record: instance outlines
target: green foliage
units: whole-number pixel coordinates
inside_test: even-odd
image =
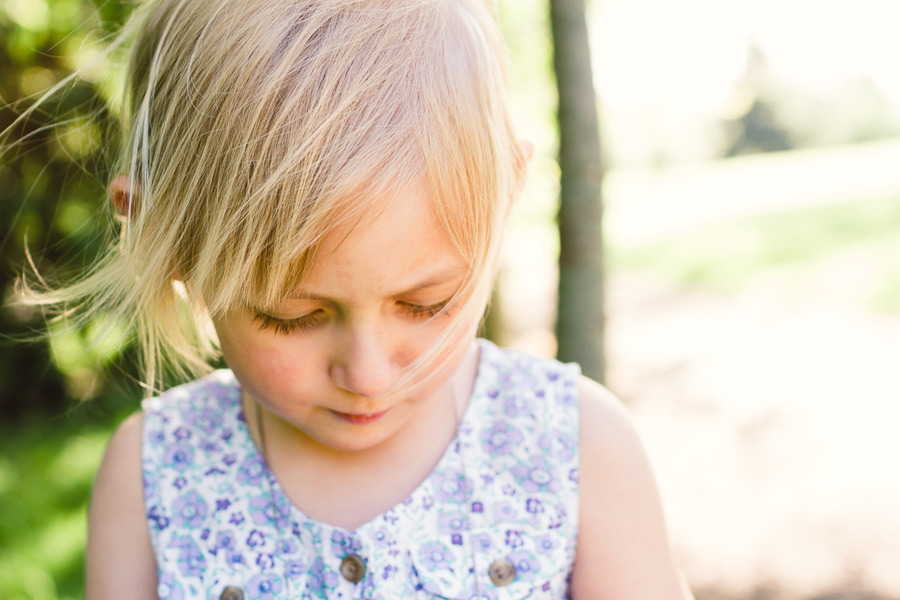
[[[0,142],[0,289],[3,305],[0,309],[0,598],[37,600],[82,597],[86,506],[91,482],[113,422],[134,407],[138,393],[127,374],[127,355],[122,359],[123,348],[108,342],[123,326],[112,318],[99,319],[83,331],[53,324],[47,338],[45,318],[39,312],[9,304],[19,275],[36,273],[51,282],[67,281],[105,250],[112,224],[104,187],[117,138],[115,124],[108,109],[110,61],[98,58],[104,40],[123,20],[126,10],[121,0],[6,0],[0,2],[0,129],[4,131],[45,93],[78,70],[81,74],[64,85],[25,120],[12,128]],[[78,402],[93,397],[89,405]],[[36,270],[27,265],[30,256]]]
[[[0,5],[0,131],[6,131],[24,111],[47,92],[77,71],[79,75],[66,83],[26,119],[9,130],[0,147],[0,286],[4,302],[13,297],[19,275],[39,276],[52,283],[70,280],[105,249],[111,228],[104,187],[117,138],[116,125],[105,105],[109,90],[102,82],[109,78],[110,62],[99,58],[103,40],[125,17],[122,1],[96,3],[83,0],[7,0]],[[40,312],[4,304],[0,314],[0,413],[7,424],[37,414],[59,415],[76,401],[108,393],[110,380],[109,364],[123,349],[92,347],[88,340],[97,333],[54,330],[52,361],[47,342],[22,343],[22,338],[40,338],[46,322]]]

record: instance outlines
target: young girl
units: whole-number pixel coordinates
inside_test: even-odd
[[[572,366],[506,351],[474,336],[489,295],[501,231],[522,179],[528,150],[513,137],[505,96],[503,46],[486,0],[152,0],[137,10],[127,84],[126,145],[110,195],[123,216],[123,232],[108,257],[81,281],[61,290],[32,294],[31,301],[74,309],[74,316],[114,313],[131,322],[145,358],[149,390],[173,367],[201,377],[152,398],[114,434],[100,468],[90,506],[86,577],[88,599],[467,598],[688,599],[672,563],[654,480],[632,426],[615,398]],[[221,352],[229,368],[202,375],[214,353]]]

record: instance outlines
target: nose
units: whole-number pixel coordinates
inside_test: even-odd
[[[378,329],[373,327],[359,327],[354,331],[348,333],[347,338],[333,360],[330,368],[332,381],[340,388],[366,398],[374,398],[384,393],[395,381],[397,370],[389,343]]]

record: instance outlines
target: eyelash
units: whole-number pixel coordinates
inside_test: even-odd
[[[286,335],[298,331],[310,329],[320,324],[323,318],[322,311],[316,311],[308,315],[292,319],[280,319],[264,313],[257,312],[254,316],[254,321],[258,323],[261,330],[272,330],[277,334],[282,334]]]
[[[322,311],[316,311],[308,315],[292,319],[282,319],[260,312],[254,314],[253,320],[258,323],[261,330],[272,330],[277,334],[287,335],[296,331],[301,331],[313,328],[320,324],[324,318]],[[426,319],[439,315],[448,305],[449,299],[435,304],[426,306],[407,303],[400,303],[405,313],[410,316],[417,319]]]
[[[401,303],[403,306],[406,313],[416,318],[428,318],[436,316],[448,306],[449,299],[435,304],[426,306],[406,303]]]

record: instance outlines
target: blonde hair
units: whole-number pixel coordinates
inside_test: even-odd
[[[135,32],[127,76],[123,151],[116,169],[132,177],[134,205],[113,248],[84,278],[58,290],[26,286],[23,297],[84,324],[97,313],[122,316],[136,334],[147,389],[157,391],[166,368],[193,377],[207,370],[217,344],[208,318],[242,304],[266,306],[275,304],[298,285],[324,237],[342,223],[358,223],[378,208],[373,203],[406,185],[424,180],[433,194],[437,216],[471,269],[458,297],[467,304],[445,336],[448,340],[461,325],[464,312],[483,311],[488,296],[501,227],[521,162],[510,123],[505,93],[505,51],[487,0],[152,0],[138,9],[124,31]]]

